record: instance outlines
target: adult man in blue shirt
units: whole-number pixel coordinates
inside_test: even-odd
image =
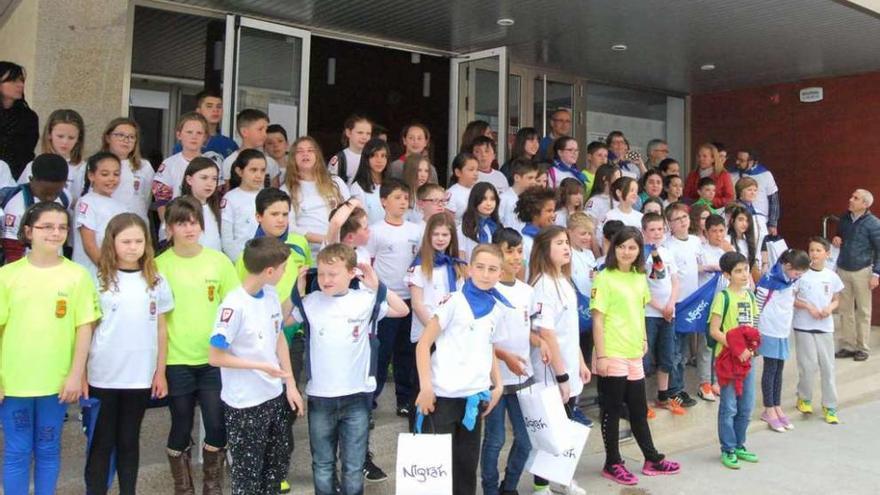
[[[552,149],[554,141],[560,137],[565,136],[570,136],[572,125],[572,114],[570,110],[566,108],[558,108],[551,114],[550,121],[550,131],[548,135],[541,139],[537,156],[539,160],[547,159],[548,150]]]

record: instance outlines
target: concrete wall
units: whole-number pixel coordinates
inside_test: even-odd
[[[108,121],[121,115],[126,115],[129,83],[128,72],[131,54],[131,19],[134,5],[128,0],[22,0],[0,28],[0,59],[8,59],[21,63],[27,69],[26,98],[39,116],[42,124],[53,110],[60,108],[72,108],[81,114],[86,124],[86,154],[95,151],[100,145],[100,134]]]

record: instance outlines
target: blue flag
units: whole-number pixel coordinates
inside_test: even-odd
[[[705,332],[707,328],[711,305],[718,286],[720,273],[716,273],[713,277],[684,300],[676,304],[675,331],[679,333],[686,333]]]

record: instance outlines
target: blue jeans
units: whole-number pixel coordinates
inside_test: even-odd
[[[499,493],[499,484],[498,459],[505,442],[505,410],[510,418],[514,439],[508,456],[503,485],[500,489],[514,491],[517,486],[525,464],[531,450],[531,446],[516,393],[502,394],[501,399],[485,420],[485,430],[482,448],[481,470],[483,493],[487,495],[495,495]]]
[[[690,333],[680,333],[673,331],[675,355],[674,364],[670,372],[668,390],[670,394],[677,394],[685,389],[685,369],[686,357],[689,353],[690,339]]]
[[[733,382],[721,388],[718,416],[718,434],[722,452],[732,452],[737,448],[745,447],[746,434],[754,404],[756,374],[754,360],[752,360],[752,367],[743,382],[743,388],[742,395],[737,398]]]
[[[341,473],[341,495],[362,495],[364,481],[363,468],[367,450],[372,394],[364,393],[332,398],[308,397],[308,421],[314,483],[316,495],[336,495],[336,459],[337,447],[340,453]]]
[[[646,335],[648,343],[648,351],[643,358],[643,365],[646,372],[655,369],[667,373],[671,373],[676,364],[679,360],[677,356],[677,348],[675,338],[674,323],[666,321],[663,317],[646,317]]]
[[[32,461],[34,465],[34,477],[35,495],[54,495],[61,464],[61,435],[67,404],[59,403],[58,395],[36,397],[6,397],[0,405],[0,417],[3,427],[4,443],[3,486],[6,495],[28,495],[30,479],[30,469]]]
[[[415,344],[410,342],[410,335],[412,320],[411,311],[407,316],[399,318],[384,318],[378,322],[379,353],[376,377],[377,386],[375,391],[372,406],[375,410],[377,406],[377,401],[385,385],[389,363],[393,363],[393,368],[396,398],[396,404],[398,408],[407,406],[414,401],[413,387],[418,380],[414,366],[415,360],[414,354]],[[411,307],[410,301],[406,300],[407,305]]]

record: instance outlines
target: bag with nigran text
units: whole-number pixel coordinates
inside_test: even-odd
[[[580,458],[589,436],[590,428],[574,421],[568,420],[568,439],[567,446],[558,456],[539,449],[532,449],[525,465],[527,471],[537,476],[566,486],[571,483]]]
[[[400,433],[398,438],[396,474],[396,495],[452,495],[452,438],[451,434]]]
[[[517,391],[517,395],[528,435],[533,449],[539,449],[554,455],[560,454],[569,447],[569,437],[570,433],[568,425],[569,421],[565,412],[558,387],[553,385],[542,388],[534,386]]]

